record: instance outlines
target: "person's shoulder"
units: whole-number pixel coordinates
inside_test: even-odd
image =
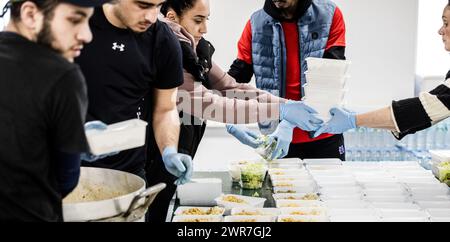
[[[158,39],[167,40],[174,40],[178,41],[178,40],[172,30],[168,24],[163,22],[159,20],[157,20],[157,22],[152,26],[153,28],[153,34],[156,34],[158,38]]]
[[[75,63],[70,62],[60,54],[55,51],[48,51],[43,53],[45,53],[46,54],[42,54],[42,63],[46,65],[48,70],[49,71],[53,73],[62,75],[65,73],[70,72],[75,70],[79,70],[79,69],[78,65],[74,64]]]
[[[59,53],[49,47],[40,45],[41,44],[35,44],[26,48],[27,54],[30,57],[25,60],[24,59],[25,65],[40,67],[35,70],[43,75],[47,74],[50,76],[57,76],[77,68],[77,66],[70,62]]]
[[[46,49],[42,49],[34,53],[40,55],[32,61],[40,67],[36,72],[38,74],[46,77],[46,81],[49,87],[54,86],[62,86],[67,88],[71,87],[75,87],[80,88],[84,82],[84,77],[79,66],[76,64],[69,61],[60,54],[55,51]]]
[[[153,33],[151,34],[155,35],[156,46],[159,47],[163,47],[163,49],[177,51],[180,46],[179,41],[175,34],[173,32],[171,28],[167,24],[163,22],[158,20],[152,27],[153,27]]]

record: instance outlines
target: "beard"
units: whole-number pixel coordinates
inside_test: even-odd
[[[289,7],[290,6],[286,6],[287,0],[272,0],[272,1],[277,7],[277,8],[281,9],[285,9]],[[276,5],[278,4],[283,4],[284,6],[280,7],[282,6]]]
[[[46,47],[58,53],[62,54],[62,51],[53,47],[52,44],[54,41],[55,40],[54,35],[51,29],[50,20],[48,19],[44,19],[43,24],[43,26],[40,32],[38,33],[37,38],[37,43]]]

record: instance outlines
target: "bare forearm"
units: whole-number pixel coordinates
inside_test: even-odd
[[[375,111],[362,114],[358,114],[356,117],[356,125],[359,127],[366,127],[383,129],[387,129],[392,131],[396,131],[395,123],[392,116],[392,112],[391,107],[385,107],[387,108],[380,109]]]
[[[177,88],[165,90],[155,89],[154,96],[154,101],[153,122],[152,120],[155,138],[158,146],[162,154],[166,147],[178,147],[178,142],[180,130],[180,126],[178,113],[176,104]]]
[[[154,133],[156,141],[161,153],[162,153],[165,148],[170,146],[178,148],[178,144],[180,129],[179,117],[176,108],[171,110],[155,110],[153,118],[153,123]]]

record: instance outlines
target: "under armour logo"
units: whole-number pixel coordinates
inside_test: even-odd
[[[115,50],[119,49],[121,53],[122,52],[125,51],[125,45],[123,44],[118,45],[116,41],[115,43],[114,41],[112,49]]]

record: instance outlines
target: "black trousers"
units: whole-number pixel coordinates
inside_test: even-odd
[[[146,169],[146,178],[148,186],[156,185],[161,182],[166,183],[167,187],[159,193],[149,208],[147,216],[147,220],[150,222],[165,222],[170,202],[175,193],[177,186],[173,183],[178,179],[166,170],[160,154],[156,154],[147,164]],[[201,140],[203,137],[206,126],[206,124],[198,125],[182,125],[180,127],[180,134],[178,151],[181,153],[187,154],[194,158]]]
[[[292,144],[290,145],[289,152],[286,158],[314,159],[335,158],[342,159],[340,160],[345,161],[345,151],[344,138],[342,134],[338,134],[340,135],[335,135],[329,138],[313,142],[308,143]]]

